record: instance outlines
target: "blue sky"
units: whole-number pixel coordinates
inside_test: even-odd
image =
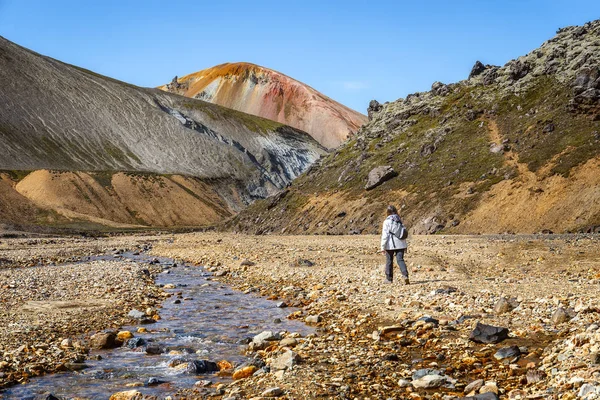
[[[391,101],[417,91],[428,90],[434,81],[453,82],[466,78],[475,60],[500,65],[532,50],[554,35],[558,27],[577,25],[600,18],[600,1],[535,1],[531,0],[475,1],[325,1],[237,1],[145,0],[141,1],[0,0],[0,35],[34,51],[140,86],[155,86],[168,82],[176,75],[180,76],[225,62],[248,61],[280,71],[311,86],[338,101],[364,113],[370,100]]]

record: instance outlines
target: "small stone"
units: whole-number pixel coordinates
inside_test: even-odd
[[[65,365],[66,368],[72,371],[80,371],[89,367],[88,365],[84,363],[74,362],[69,362],[65,363]]]
[[[156,386],[161,384],[165,382],[163,381],[158,378],[154,377],[149,377],[146,383],[147,386]]]
[[[546,374],[543,371],[539,370],[529,370],[526,375],[526,379],[528,384],[531,384],[536,383],[541,381],[545,378]]]
[[[279,308],[284,308],[288,307],[287,303],[283,301],[280,302],[276,304],[278,305],[275,305]]]
[[[493,393],[497,395],[499,391],[496,383],[494,382],[487,382],[479,389],[479,393],[481,394],[486,393]]]
[[[508,334],[509,332],[507,328],[493,326],[484,324],[477,322],[476,326],[470,335],[469,339],[475,342],[488,344],[493,343],[498,343],[508,338]]]
[[[551,318],[552,324],[557,325],[561,324],[570,320],[570,318],[567,312],[564,308],[558,308],[553,314]]]
[[[511,304],[507,299],[503,297],[497,301],[494,307],[494,312],[499,315],[502,314],[509,312],[513,310],[513,306]]]
[[[291,350],[287,350],[277,358],[273,359],[270,366],[272,371],[291,369],[296,364],[299,359],[299,356]]]
[[[322,319],[320,315],[310,315],[305,318],[305,322],[308,323],[315,324],[321,322]]]
[[[578,397],[583,398],[587,397],[590,394],[600,394],[600,388],[588,383],[582,385],[578,393]]]
[[[499,400],[499,398],[497,394],[493,392],[486,392],[488,393],[478,394],[474,396],[460,398],[459,400]]]
[[[171,283],[169,284],[167,284],[162,287],[165,289],[175,289],[176,287],[176,285]]]
[[[408,387],[412,386],[412,384],[409,380],[405,379],[400,379],[398,382],[398,386],[402,388]]]
[[[123,342],[134,337],[134,335],[129,331],[121,331],[117,333],[117,339]]]
[[[498,350],[494,355],[495,359],[501,360],[509,358],[513,358],[517,357],[521,355],[521,352],[518,346],[511,346],[507,347],[504,347]]]
[[[590,362],[594,365],[600,365],[600,352],[590,353]]]
[[[203,387],[207,387],[211,385],[212,383],[212,381],[208,380],[199,380],[194,383],[194,386]]]
[[[111,396],[109,400],[140,400],[144,399],[142,393],[136,390],[132,390],[128,391],[124,391],[115,393]]]
[[[289,338],[284,338],[284,339],[280,341],[279,345],[282,347],[295,347],[298,343],[296,339],[295,338],[287,337]]]
[[[164,349],[160,346],[156,344],[151,344],[146,347],[145,352],[150,355],[156,355],[164,353]]]
[[[446,383],[446,377],[439,375],[426,375],[412,382],[413,387],[418,388],[430,389],[439,387]]]
[[[134,309],[128,313],[128,315],[129,317],[140,320],[146,317],[146,315],[144,312]]]
[[[468,393],[480,391],[479,390],[482,386],[483,388],[484,383],[485,383],[483,379],[478,379],[474,381],[473,381],[467,385],[464,389],[464,393],[468,394]]]
[[[263,391],[261,395],[264,397],[278,397],[283,395],[285,393],[284,392],[281,388],[277,387],[272,387],[274,388],[265,389],[267,390]]]
[[[244,259],[241,263],[240,265],[243,266],[254,266],[255,264],[254,262],[247,260],[249,259]]]
[[[256,366],[252,365],[244,367],[243,367],[237,370],[233,373],[232,378],[235,380],[244,379],[249,377],[255,373],[258,369]]]
[[[73,344],[72,339],[68,338],[62,340],[60,346],[62,348],[69,348],[73,347]]]

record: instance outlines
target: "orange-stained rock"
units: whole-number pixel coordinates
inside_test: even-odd
[[[234,380],[243,379],[247,378],[254,374],[257,370],[257,366],[248,366],[246,367],[245,367],[235,371],[232,377],[233,377]]]
[[[121,341],[125,341],[125,340],[133,338],[135,336],[129,331],[119,331],[117,335],[117,339]]]
[[[217,362],[217,364],[220,370],[231,369],[233,368],[233,366],[230,362],[226,360],[222,360],[222,361]]]
[[[110,398],[110,400],[141,400],[143,397],[142,393],[136,390],[131,390],[129,391],[125,391],[114,393]]]

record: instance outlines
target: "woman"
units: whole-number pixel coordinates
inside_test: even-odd
[[[401,239],[392,234],[392,224],[397,223],[402,224],[396,208],[392,205],[387,206],[387,217],[383,224],[381,240],[381,252],[386,255],[386,271],[385,269],[387,283],[393,283],[393,259],[396,255],[396,259],[404,279],[404,283],[408,285],[409,281],[407,266],[404,260],[404,254],[407,248],[406,240]]]

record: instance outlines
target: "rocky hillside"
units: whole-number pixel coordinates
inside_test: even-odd
[[[25,197],[37,216],[55,212],[67,218],[77,215],[83,219],[98,218],[118,222],[160,226],[193,225],[216,222],[215,218],[187,212],[173,198],[178,192],[191,198],[188,207],[202,201],[212,211],[205,215],[229,216],[253,200],[280,191],[326,151],[305,132],[271,121],[195,99],[190,99],[155,89],[140,88],[87,71],[32,52],[0,37],[0,170],[5,171],[2,181],[0,221],[40,221],[13,199]],[[180,212],[179,218],[163,216],[150,217],[146,210],[149,205],[167,214]],[[140,195],[139,204],[135,207],[125,193]],[[20,180],[28,171],[53,170]],[[97,196],[86,192],[86,184],[92,185]],[[143,191],[135,185],[143,181],[146,186]],[[164,193],[156,193],[152,187],[164,189]],[[159,198],[172,199],[163,203],[155,201]],[[56,171],[71,171],[75,174],[60,174]],[[56,199],[44,198],[59,193]],[[102,174],[78,174],[82,171]]]
[[[308,86],[276,71],[248,63],[226,63],[179,78],[175,77],[170,83],[159,88],[166,91],[210,102],[289,125],[307,132],[325,147],[332,148],[338,147],[350,134],[355,132],[368,120],[365,116],[327,97]]]
[[[346,144],[314,166],[289,188],[272,198],[257,203],[228,223],[230,229],[255,232],[324,233],[340,233],[378,232],[386,203],[397,204],[412,233],[503,233],[563,232],[597,230],[600,223],[600,20],[581,26],[564,28],[539,48],[500,67],[477,62],[466,80],[454,84],[434,83],[430,91],[383,104],[372,101],[369,108],[369,122]]]

